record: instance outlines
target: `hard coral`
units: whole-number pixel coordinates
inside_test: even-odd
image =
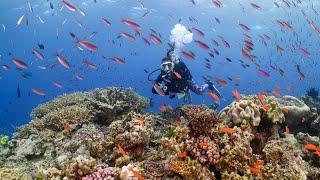
[[[184,161],[178,160],[174,160],[170,161],[169,166],[170,170],[180,175],[185,179],[196,179],[194,180],[209,179],[214,180],[215,178],[215,174],[205,167],[204,168],[201,164],[194,160],[189,159],[191,158],[186,158],[186,160]]]
[[[106,167],[108,168],[99,168],[92,173],[88,175],[81,178],[81,180],[93,180],[97,179],[110,180],[114,179],[115,175],[118,173],[114,172],[114,168],[110,167]]]
[[[302,101],[292,96],[284,96],[280,98],[274,98],[282,109],[286,109],[287,113],[285,113],[286,125],[287,123],[293,132],[294,132],[297,130],[299,123],[301,123],[303,119],[303,117],[307,117],[310,112],[310,108]]]
[[[65,169],[64,167],[65,175],[70,178],[74,178],[84,176],[92,173],[96,165],[96,160],[92,158],[79,155],[79,156],[76,157],[71,159],[66,165]]]
[[[112,121],[114,117],[121,115],[132,110],[140,111],[148,105],[149,101],[135,93],[132,89],[112,88],[106,89],[97,89],[91,92],[83,93],[75,93],[61,96],[48,103],[38,106],[32,113],[32,118],[35,126],[40,127],[50,127],[56,129],[62,129],[64,123],[73,124],[77,126],[89,121],[93,121],[105,125],[109,125]]]
[[[235,101],[230,105],[221,110],[219,114],[219,120],[226,122],[229,126],[236,125],[240,125],[243,121],[247,121],[251,123],[254,126],[258,126],[261,120],[260,106],[256,103],[254,98],[249,96],[250,97],[244,97],[238,101]]]
[[[205,106],[203,105],[186,105],[181,108],[182,114],[186,119],[190,121],[190,125],[192,132],[196,134],[197,135],[205,135],[209,134],[209,132],[213,127],[215,123],[217,120],[215,116],[214,111],[209,109]]]
[[[180,148],[182,149],[186,149],[191,155],[194,158],[203,165],[207,167],[208,167],[215,164],[219,161],[220,158],[219,149],[215,142],[209,137],[205,137],[201,135],[198,139],[193,137],[180,144]]]
[[[26,179],[32,179],[27,177],[23,177],[23,175],[19,172],[13,169],[7,168],[0,168],[0,179],[7,180],[15,180],[24,179],[28,180]]]

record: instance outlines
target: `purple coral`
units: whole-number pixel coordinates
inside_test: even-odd
[[[108,167],[106,168],[100,168],[98,169],[94,172],[89,175],[86,176],[81,178],[81,180],[100,180],[104,179],[102,180],[114,179],[115,172],[114,174],[113,169],[112,167]]]

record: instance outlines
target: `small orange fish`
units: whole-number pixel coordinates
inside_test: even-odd
[[[172,124],[175,125],[180,125],[181,123],[181,119],[179,118],[175,118],[177,119],[173,120]]]
[[[232,93],[234,97],[235,97],[238,101],[241,97],[240,93],[236,90],[232,90]]]
[[[227,86],[228,83],[224,80],[222,79],[218,79],[215,81],[223,86]]]
[[[144,121],[146,119],[142,116],[140,117],[134,117],[131,119],[139,121]]]
[[[281,97],[281,94],[278,92],[272,91],[274,92],[272,92],[275,97]]]
[[[71,128],[69,123],[64,123],[63,126],[63,131],[68,132],[70,132]]]
[[[185,158],[187,156],[187,152],[186,151],[182,151],[178,153],[178,157],[181,158]]]
[[[160,111],[163,113],[165,113],[167,109],[165,105],[163,105],[160,107]]]
[[[119,145],[117,145],[118,147],[118,152],[122,155],[124,156],[126,153],[124,149]]]
[[[256,166],[262,166],[266,163],[262,160],[258,161],[253,165]]]
[[[221,127],[220,129],[219,127],[219,131],[224,133],[231,134],[233,133],[233,128],[225,127]]]
[[[259,93],[258,96],[259,100],[262,101],[266,98],[266,95],[262,93]]]
[[[307,144],[303,147],[307,150],[312,151],[316,151],[317,149],[317,147],[315,145],[311,144]]]
[[[255,174],[262,173],[262,169],[254,167],[250,167],[250,169],[251,173]]]
[[[282,107],[282,112],[286,114],[290,113],[289,112],[288,108],[284,107],[283,109]]]
[[[285,132],[288,134],[290,134],[290,130],[287,124],[285,127]]]
[[[174,75],[179,79],[182,79],[182,77],[177,71],[173,71]]]
[[[218,101],[220,99],[218,95],[212,92],[208,93],[208,96],[212,98],[213,98],[213,99]]]
[[[208,147],[208,144],[206,143],[199,143],[200,148],[205,149],[209,148]]]
[[[268,104],[263,104],[261,107],[266,111],[268,111],[270,108]]]
[[[281,87],[279,85],[275,85],[275,89],[277,90],[281,90]]]
[[[132,169],[131,168],[131,172],[133,173],[133,176],[138,178],[138,180],[143,180],[144,179],[142,175],[141,176],[141,172],[140,174],[139,172]]]

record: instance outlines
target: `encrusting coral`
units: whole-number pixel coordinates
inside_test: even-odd
[[[21,126],[13,135],[11,140],[0,140],[0,147],[3,151],[3,143],[8,150],[0,155],[0,179],[9,179],[13,176],[33,179],[81,179],[85,180],[104,179],[119,179],[123,180],[136,179],[270,179],[315,179],[320,176],[320,159],[315,152],[320,145],[319,138],[311,136],[305,133],[290,134],[281,132],[280,128],[287,119],[284,103],[273,97],[261,96],[242,96],[221,111],[217,118],[215,112],[204,105],[184,105],[164,115],[144,112],[149,100],[136,94],[132,89],[114,88],[109,88],[60,96],[50,102],[38,106],[32,113],[32,120],[29,124]],[[303,149],[307,144],[315,147],[314,151]]]

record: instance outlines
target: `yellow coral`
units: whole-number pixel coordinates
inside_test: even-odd
[[[174,160],[176,161],[171,161],[170,164],[170,170],[171,170],[176,173],[179,174],[184,177],[190,177],[192,173],[191,171],[192,171],[191,167],[189,166],[184,162],[180,160]]]
[[[13,169],[7,168],[0,168],[0,179],[3,180],[28,180],[32,178],[30,177],[24,176],[19,172]]]

